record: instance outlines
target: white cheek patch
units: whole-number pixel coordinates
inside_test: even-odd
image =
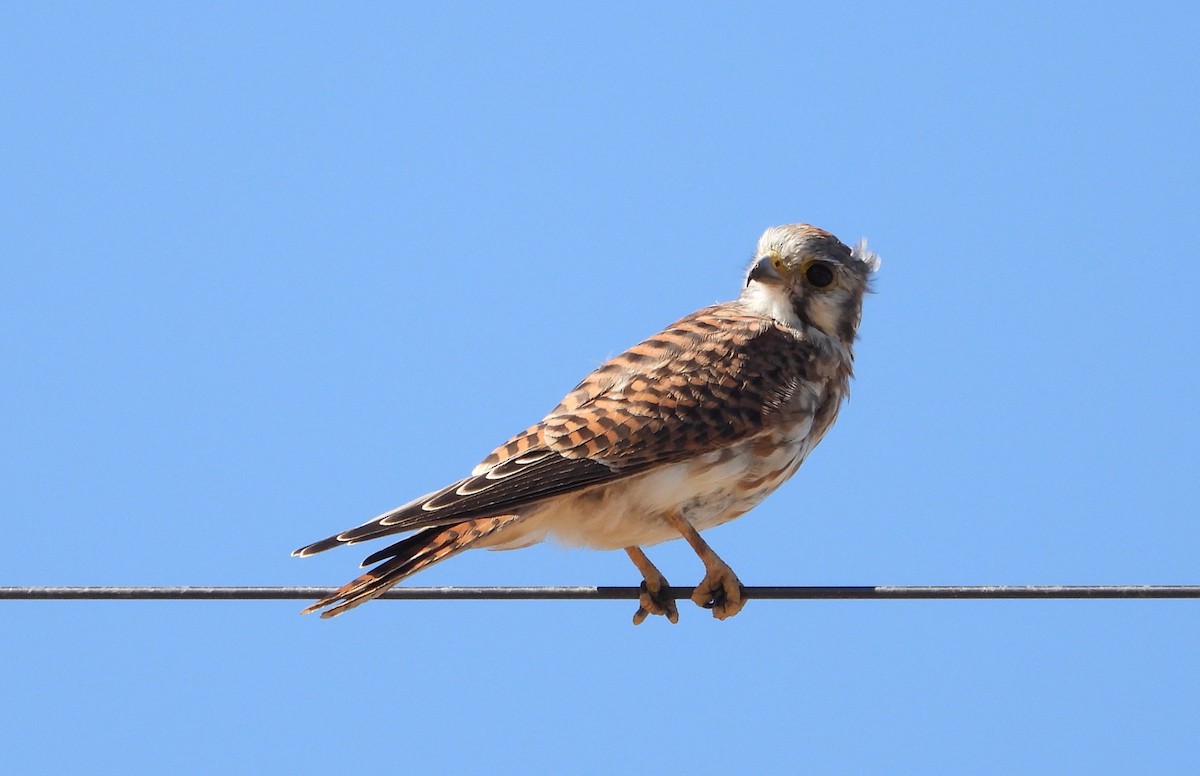
[[[801,328],[801,321],[793,309],[791,300],[782,286],[775,284],[768,284],[751,280],[741,294],[741,301],[756,312],[766,317],[770,317],[783,324],[797,329]]]
[[[806,307],[806,311],[812,323],[824,332],[837,332],[840,319],[840,311],[839,300],[829,296],[819,299],[810,299]]]

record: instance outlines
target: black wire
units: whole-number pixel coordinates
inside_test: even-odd
[[[1102,585],[1098,586],[841,586],[819,587],[778,586],[745,587],[746,599],[771,600],[884,600],[907,599],[1055,599],[1200,598],[1200,586]],[[332,594],[336,589],[323,587],[292,587],[116,586],[72,587],[14,586],[0,588],[0,600],[315,600]],[[382,594],[379,598],[410,600],[617,600],[638,599],[640,587],[622,586],[561,586],[557,587],[396,587]],[[692,588],[672,587],[669,594],[677,600],[691,598]]]

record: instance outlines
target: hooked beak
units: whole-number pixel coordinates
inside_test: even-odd
[[[751,267],[748,273],[746,282],[748,286],[751,281],[757,281],[772,284],[781,284],[783,280],[774,267],[773,258],[771,254],[766,254],[758,259]]]

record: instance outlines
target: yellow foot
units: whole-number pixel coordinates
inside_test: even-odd
[[[699,606],[711,609],[715,618],[722,620],[737,614],[744,606],[743,588],[740,581],[728,565],[718,560],[707,567],[706,574],[702,581],[692,594],[692,600]]]
[[[668,581],[659,574],[642,582],[638,608],[633,618],[633,624],[638,625],[645,621],[649,615],[663,615],[673,624],[677,623],[679,617],[675,600],[670,594]]]

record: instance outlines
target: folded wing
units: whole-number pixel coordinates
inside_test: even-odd
[[[335,547],[426,527],[450,525],[494,515],[520,514],[521,508],[548,498],[642,473],[656,467],[731,445],[761,433],[774,413],[800,411],[808,402],[797,395],[812,349],[794,333],[732,302],[696,312],[601,366],[584,380],[544,420],[501,445],[466,478],[381,515],[364,524],[297,550],[294,555],[307,556]]]

